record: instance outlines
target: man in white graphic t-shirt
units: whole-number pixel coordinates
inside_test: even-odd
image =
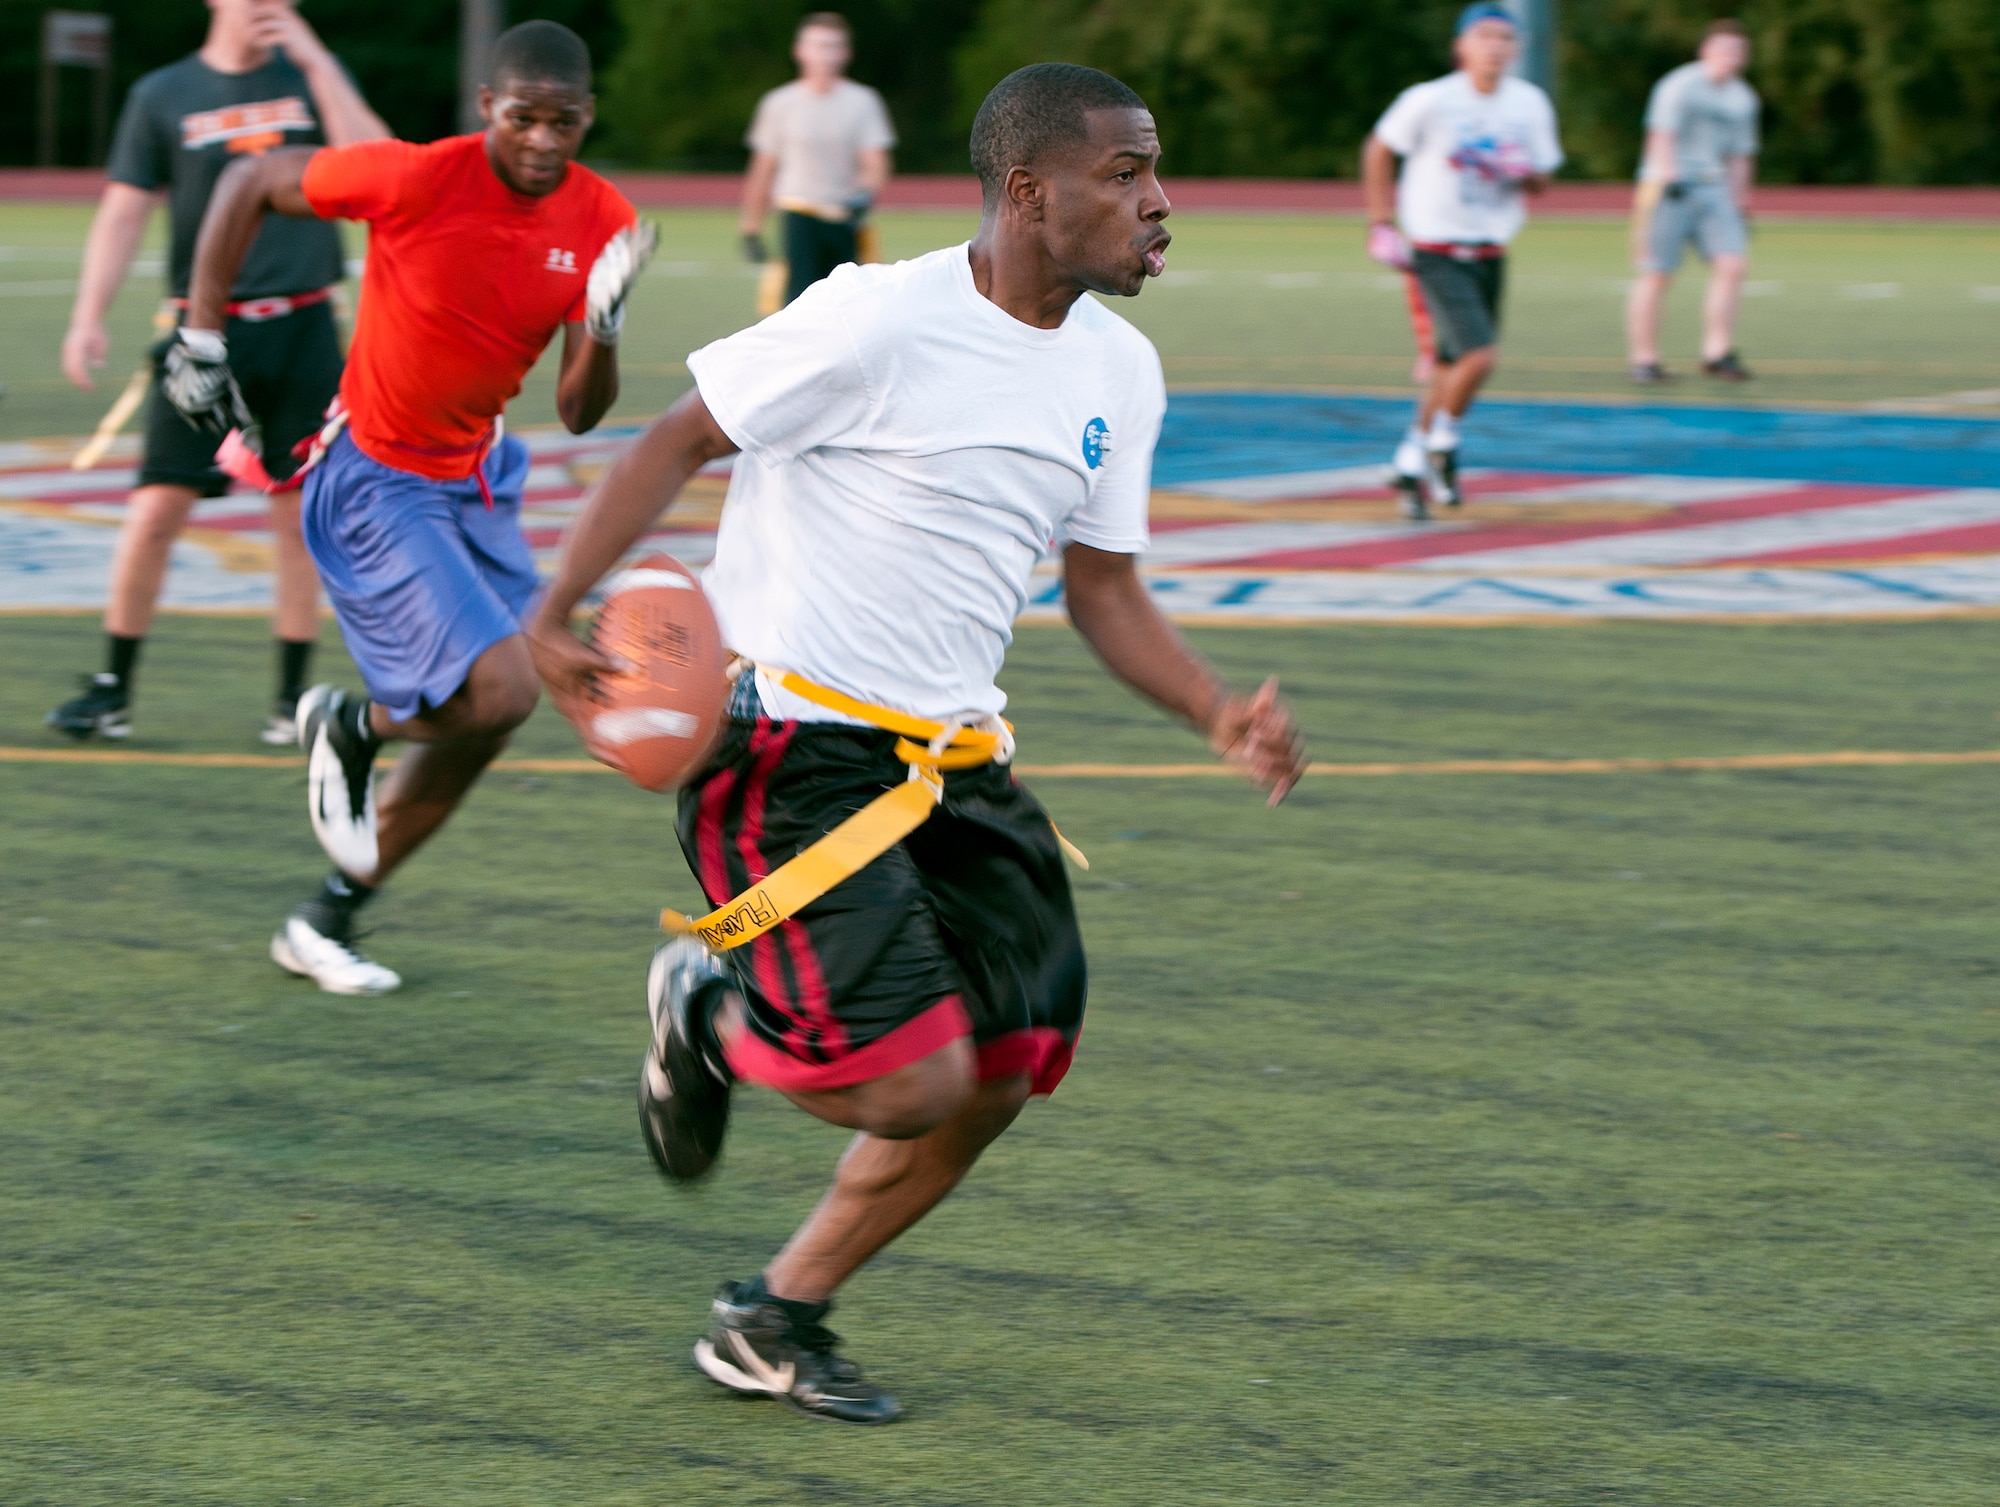
[[[1068,1068],[1084,1006],[1084,960],[1057,832],[1005,766],[1013,753],[996,679],[1037,560],[1061,549],[1069,616],[1115,676],[1189,724],[1279,801],[1304,769],[1296,729],[1274,686],[1233,694],[1159,613],[1134,567],[1146,543],[1151,459],[1166,403],[1160,363],[1149,341],[1088,293],[1132,296],[1164,269],[1169,205],[1156,177],[1158,134],[1140,98],[1107,74],[1065,63],[1016,71],[988,95],[971,132],[985,209],[973,241],[892,266],[842,267],[781,313],[689,357],[696,386],[620,459],[578,521],[531,630],[532,653],[553,691],[571,697],[606,664],[571,635],[569,614],[703,463],[739,451],[706,588],[742,668],[720,748],[680,794],[680,844],[715,914],[670,920],[687,935],[656,953],[649,989],[655,1034],[639,1090],[642,1130],[659,1167],[676,1182],[701,1177],[719,1153],[734,1079],[765,1083],[820,1118],[859,1131],[819,1209],[757,1277],[723,1286],[695,1360],[719,1384],[843,1422],[889,1423],[901,1407],[839,1355],[822,1321],[840,1284],[945,1196],[1033,1095],[1051,1093]],[[900,825],[788,916],[768,900],[802,851],[830,862],[829,829],[880,823],[900,810]]]
[[[1370,224],[1369,252],[1376,260],[1414,273],[1434,330],[1435,366],[1414,420],[1394,454],[1394,477],[1407,517],[1428,518],[1430,505],[1458,506],[1459,421],[1494,368],[1506,246],[1526,221],[1525,195],[1541,192],[1563,159],[1552,105],[1541,88],[1506,73],[1519,48],[1515,23],[1504,6],[1481,0],[1460,13],[1454,47],[1457,72],[1404,90],[1381,118],[1363,147],[1363,169]],[[1399,186],[1394,159],[1404,159]]]
[[[761,231],[767,214],[775,204],[780,216],[780,247],[785,266],[784,304],[839,265],[861,259],[859,234],[868,209],[889,179],[895,135],[882,97],[873,89],[844,77],[852,52],[849,24],[840,14],[822,11],[808,14],[798,26],[793,51],[799,78],[762,96],[746,140],[753,153],[746,176],[740,227],[748,259],[763,263],[767,254]]]

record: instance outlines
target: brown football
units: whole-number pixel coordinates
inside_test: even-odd
[[[631,665],[630,671],[597,676],[579,705],[564,708],[592,755],[646,790],[665,791],[676,787],[700,766],[720,729],[729,689],[719,626],[698,581],[678,560],[660,552],[621,568],[604,583],[604,600],[595,620],[592,643],[602,653]]]

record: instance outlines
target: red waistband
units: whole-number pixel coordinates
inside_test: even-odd
[[[299,294],[270,296],[248,300],[228,302],[225,306],[226,316],[253,322],[262,322],[281,317],[328,300],[333,295],[331,286]],[[170,301],[178,309],[185,310],[190,302],[184,298],[175,298]]]

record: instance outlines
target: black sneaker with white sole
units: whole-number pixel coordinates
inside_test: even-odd
[[[1398,473],[1392,477],[1392,484],[1398,495],[1399,512],[1403,518],[1412,521],[1426,521],[1431,517],[1426,492],[1426,478]]]
[[[760,1275],[747,1282],[724,1284],[713,1301],[710,1334],[695,1345],[694,1358],[702,1372],[719,1385],[744,1395],[772,1397],[805,1416],[862,1425],[881,1425],[898,1421],[904,1413],[896,1397],[864,1379],[857,1365],[836,1353],[840,1338],[821,1322],[831,1310],[831,1301],[809,1304],[773,1298]]]
[[[294,746],[298,741],[298,700],[280,697],[276,700],[263,728],[259,735],[262,742],[270,747]]]
[[[1458,484],[1458,460],[1456,447],[1450,449],[1434,449],[1428,452],[1429,472],[1428,481],[1432,501],[1447,508],[1455,508],[1461,505],[1462,497]]]
[[[727,987],[727,975],[716,956],[694,938],[681,938],[658,947],[648,974],[648,1005],[653,1037],[641,1070],[638,1103],[644,1143],[662,1174],[674,1182],[690,1182],[707,1174],[718,1157],[727,1127],[732,1077],[713,1034],[712,1017]]]
[[[44,721],[52,729],[82,741],[93,735],[122,740],[130,735],[128,692],[120,677],[107,672],[100,672],[82,678],[83,690],[48,713]]]
[[[326,683],[308,689],[295,706],[298,745],[308,753],[309,814],[315,836],[340,870],[351,875],[373,875],[378,863],[373,762],[382,743],[369,726],[367,697],[355,696]]]

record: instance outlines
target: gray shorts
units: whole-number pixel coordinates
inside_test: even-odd
[[[1476,256],[1469,250],[1457,256],[1418,248],[1414,253],[1412,268],[1432,321],[1437,361],[1452,364],[1471,351],[1496,344],[1505,268],[1504,256]]]
[[[1679,268],[1685,247],[1691,240],[1704,260],[1712,262],[1717,256],[1746,254],[1748,247],[1747,228],[1726,184],[1719,182],[1670,183],[1654,210],[1647,229],[1643,270],[1670,274]]]

